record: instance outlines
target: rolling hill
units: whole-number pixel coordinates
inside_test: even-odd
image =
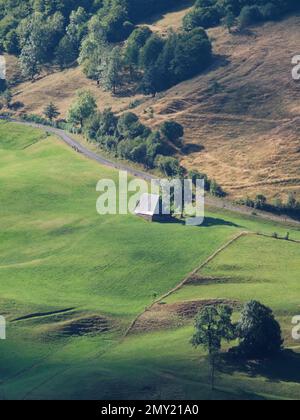
[[[188,227],[179,223],[148,223],[134,216],[99,216],[95,210],[97,181],[102,177],[118,180],[118,171],[98,165],[73,151],[54,136],[32,128],[0,122],[0,159],[1,205],[0,259],[1,315],[7,319],[7,340],[0,345],[0,399],[229,399],[294,398],[299,396],[299,356],[297,344],[290,339],[291,318],[298,310],[299,283],[297,279],[299,270],[300,232],[298,228],[234,214],[226,211],[207,209],[205,223],[200,227]],[[224,301],[233,304],[237,317],[241,303],[255,297],[272,306],[283,328],[286,346],[295,350],[261,367],[257,365],[248,370],[241,366],[227,366],[218,373],[218,389],[212,393],[209,383],[209,365],[204,351],[191,348],[189,341],[193,331],[193,317],[195,305]],[[146,312],[151,319],[152,311],[144,310],[153,304],[153,295],[161,296],[170,291],[200,265],[195,283],[186,285],[169,296],[160,307],[160,314],[155,314],[155,325],[143,322],[139,332],[133,329],[125,336],[126,331],[136,317],[141,320]],[[270,236],[275,231],[282,236],[290,229],[290,241],[276,240]],[[258,236],[256,232],[264,233],[266,237]],[[282,290],[286,298],[283,305]]]
[[[150,223],[132,214],[99,215],[96,210],[98,180],[104,178],[115,182],[117,195],[119,191],[119,164],[110,165],[90,155],[89,150],[98,151],[98,146],[75,134],[76,141],[84,143],[85,150],[52,127],[21,124],[0,119],[0,316],[5,317],[7,340],[0,340],[0,400],[247,400],[300,399],[300,341],[292,337],[293,319],[299,312],[300,231],[299,222],[236,205],[211,195],[206,199],[204,223],[200,226],[187,226],[179,219]],[[300,197],[300,85],[291,78],[291,57],[299,53],[299,13],[279,21],[252,27],[246,31],[229,34],[222,26],[208,30],[214,49],[214,61],[206,72],[152,98],[129,92],[112,95],[84,76],[80,67],[75,66],[64,71],[46,66],[36,81],[16,84],[13,91],[17,113],[43,114],[44,105],[54,101],[64,119],[79,87],[93,91],[100,111],[109,106],[117,113],[132,109],[151,129],[172,118],[183,124],[185,131],[184,147],[177,150],[178,157],[186,168],[204,172],[221,184],[231,200],[263,193],[270,199],[294,192]],[[216,388],[212,390],[209,356],[203,347],[194,348],[191,344],[196,314],[203,306],[225,304],[232,308],[234,323],[238,320],[244,304],[253,298],[270,307],[282,330],[283,351],[263,361],[234,358],[227,352],[238,341],[222,342],[222,354],[217,363]],[[171,28],[179,30],[184,15],[195,1],[183,0],[183,5],[140,23],[163,35]],[[17,79],[20,71],[15,57],[7,56],[9,77]],[[132,175],[139,177],[139,165],[132,164]],[[113,160],[117,158],[103,152],[104,156]]]

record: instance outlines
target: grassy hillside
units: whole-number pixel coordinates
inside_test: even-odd
[[[254,390],[256,385],[259,392],[292,398],[298,391],[298,377],[281,377],[282,383],[279,387],[276,370],[259,374],[255,380],[241,371],[222,373],[220,380],[221,390],[214,395],[210,393],[208,385],[208,369],[205,356],[191,348],[188,341],[192,332],[191,319],[157,331],[147,330],[122,340],[125,331],[135,316],[141,313],[152,301],[154,292],[161,295],[171,289],[232,237],[245,230],[284,234],[289,228],[292,239],[300,239],[300,230],[223,213],[207,212],[203,227],[186,227],[180,224],[149,224],[133,216],[98,216],[95,209],[96,184],[101,177],[117,179],[117,173],[88,160],[69,149],[57,139],[41,131],[0,122],[0,159],[1,205],[0,262],[1,312],[8,320],[7,340],[0,343],[0,398],[168,398],[239,398],[245,394],[248,398],[259,397]],[[236,288],[226,285],[202,291],[196,287],[193,299],[223,298],[245,300],[254,296],[272,305],[280,316],[286,316],[286,326],[290,316],[298,307],[293,296],[299,294],[295,274],[298,268],[300,246],[291,242],[283,245],[282,259],[277,250],[283,244],[270,239],[251,237],[254,243],[243,242],[241,262],[245,262],[245,267],[232,267],[230,261],[242,247],[232,247],[206,268],[220,277],[224,268],[232,276],[248,276],[247,271],[251,269],[256,280]],[[271,246],[276,254],[277,269],[266,277],[265,273],[274,259]],[[255,264],[256,253],[262,247],[265,254],[264,261]],[[283,276],[287,299],[284,306],[280,281]],[[272,300],[260,283],[266,281],[272,289]],[[182,299],[192,299],[184,287],[180,293],[186,294]],[[271,372],[275,376],[265,385],[266,379]],[[270,252],[262,243],[265,239],[270,245]],[[225,268],[221,258],[225,258],[229,267]],[[289,266],[289,275],[284,274]]]
[[[168,299],[170,303],[189,300],[223,298],[243,302],[251,295],[255,299],[263,301],[266,305],[273,308],[278,317],[282,317],[282,324],[285,328],[286,345],[293,345],[290,332],[290,321],[292,317],[299,309],[298,297],[299,293],[299,284],[298,280],[300,244],[291,242],[281,241],[266,237],[250,235],[246,237],[242,237],[219,255],[203,269],[198,272],[198,277]]]

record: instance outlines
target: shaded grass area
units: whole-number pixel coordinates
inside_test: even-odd
[[[193,329],[189,326],[173,330],[134,336],[120,342],[124,332],[134,317],[152,302],[154,292],[161,295],[174,287],[190,272],[238,232],[246,229],[256,231],[285,233],[287,227],[223,212],[208,212],[206,222],[202,227],[187,227],[181,224],[150,224],[133,216],[99,216],[96,212],[96,185],[100,178],[117,179],[118,174],[74,153],[56,139],[33,129],[0,123],[0,224],[0,313],[8,319],[7,340],[0,342],[0,398],[56,398],[95,398],[179,398],[241,398],[245,389],[249,398],[259,398],[246,374],[222,374],[220,380],[221,391],[212,395],[208,383],[208,369],[205,357],[192,349],[188,341]],[[292,261],[299,255],[287,248],[284,257]],[[292,385],[281,395],[293,397],[296,385]],[[264,390],[269,393],[279,394],[279,388],[271,385]],[[294,309],[295,303],[291,292],[286,305]],[[291,237],[300,238],[299,231],[291,229]],[[225,288],[217,292],[223,299],[228,293]],[[298,267],[296,263],[291,268],[292,274]],[[192,298],[202,298],[201,292]],[[241,256],[240,263],[247,260]]]
[[[27,374],[6,383],[6,393],[17,395],[18,388],[30,390],[25,397],[37,399],[46,398],[106,399],[110,400],[119,399],[179,399],[207,400],[270,399],[299,399],[299,377],[297,369],[300,355],[294,354],[287,354],[280,358],[263,365],[254,364],[244,365],[226,363],[219,365],[216,381],[217,389],[212,393],[210,386],[210,371],[206,356],[202,351],[193,349],[189,342],[192,332],[192,326],[179,329],[159,332],[131,337],[121,344],[116,346],[107,344],[106,351],[102,355],[98,340],[78,340],[76,344],[72,342],[59,352],[50,355],[44,364],[32,368]]]

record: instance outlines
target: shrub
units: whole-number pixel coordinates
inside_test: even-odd
[[[226,193],[225,193],[220,185],[214,180],[210,181],[210,192],[213,196],[220,197],[225,197]]]
[[[262,16],[260,10],[258,6],[245,6],[241,11],[241,12],[238,18],[238,23],[240,28],[244,28],[249,26],[262,20]]]
[[[195,170],[193,170],[189,172],[189,177],[192,181],[195,186],[198,179],[199,180],[204,180],[204,185],[205,191],[210,191],[210,183],[211,183],[206,174],[203,174]]]
[[[182,125],[174,121],[166,121],[161,125],[160,130],[163,135],[164,136],[171,142],[177,145],[181,146],[182,142],[182,139],[184,135],[184,129]]]
[[[263,19],[264,20],[272,20],[276,19],[280,16],[280,12],[278,8],[272,3],[268,3],[265,5],[260,7],[260,12]]]
[[[179,162],[176,158],[163,156],[162,155],[158,155],[155,161],[155,166],[156,166],[168,177],[174,177],[180,174],[180,167],[181,169]]]
[[[122,138],[129,139],[133,139],[140,136],[142,137],[146,137],[150,134],[150,130],[140,123],[139,119],[135,114],[131,112],[128,112],[124,114],[119,118],[117,128],[119,133]]]
[[[208,28],[218,25],[220,21],[220,15],[216,7],[202,7],[200,8],[196,8],[186,15],[183,20],[183,27],[186,31],[190,31],[194,29],[199,27]]]

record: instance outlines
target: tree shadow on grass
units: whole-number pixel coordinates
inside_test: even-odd
[[[241,226],[238,225],[232,222],[224,220],[224,219],[208,217],[205,217],[203,224],[199,227],[203,227],[222,226],[227,226],[240,228]]]
[[[291,350],[285,350],[279,355],[269,360],[257,361],[251,361],[234,359],[233,357],[228,354],[223,356],[222,360],[220,362],[219,369],[224,373],[232,375],[236,372],[242,372],[253,378],[258,377],[263,377],[272,382],[287,382],[300,383],[300,354],[296,353]]]
[[[166,6],[161,12],[155,13],[154,13],[144,21],[144,20],[138,23],[147,24],[154,24],[158,21],[164,18],[166,13],[172,13],[179,12],[186,9],[188,7],[192,7],[194,4],[194,0],[183,0],[178,4],[176,5],[171,8]]]
[[[209,217],[205,217],[204,222],[200,225],[197,227],[204,227],[221,226],[225,226],[241,228],[241,226],[237,225],[236,224],[222,219]],[[167,217],[160,219],[154,221],[163,224],[177,224],[186,225],[186,220],[189,218],[183,219],[182,219],[174,217]]]
[[[185,221],[184,219],[180,219],[175,217],[168,217],[166,216],[159,219],[153,221],[161,224],[176,224],[185,225]]]
[[[200,152],[204,150],[205,149],[204,146],[192,143],[188,143],[184,145],[181,151],[186,155],[190,155],[191,154]]]

